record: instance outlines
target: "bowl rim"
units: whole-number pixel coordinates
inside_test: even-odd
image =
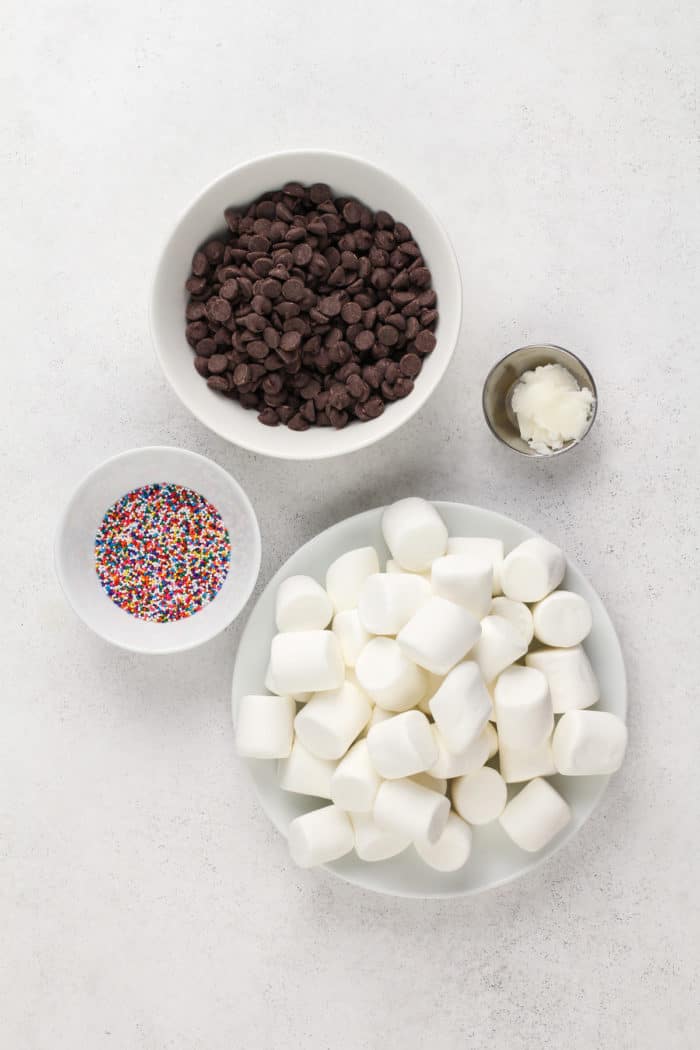
[[[489,429],[495,438],[503,445],[515,453],[529,459],[550,460],[571,450],[581,444],[592,428],[597,416],[599,400],[597,388],[594,378],[590,370],[583,360],[571,351],[557,344],[547,343],[535,343],[525,345],[512,350],[496,361],[489,371],[483,383],[481,403],[483,414]],[[527,452],[510,444],[495,429],[486,405],[486,394],[490,379],[496,370],[512,357],[523,351],[536,349],[549,350],[555,350],[578,363],[588,378],[593,395],[593,410],[585,430],[580,438],[574,440],[560,449],[547,453]]]
[[[240,614],[248,603],[258,581],[262,557],[262,543],[259,522],[253,504],[239,482],[224,468],[208,457],[188,449],[170,445],[146,445],[132,448],[108,457],[89,470],[80,480],[63,506],[56,525],[53,544],[53,561],[54,571],[65,600],[75,615],[87,628],[104,641],[124,651],[147,655],[163,656],[191,650],[207,643],[228,627]],[[217,626],[202,638],[182,644],[155,647],[135,644],[128,644],[99,629],[95,624],[85,619],[74,603],[63,567],[60,548],[66,529],[69,514],[78,496],[87,490],[96,478],[116,462],[136,457],[145,453],[176,453],[184,458],[206,463],[208,468],[214,468],[232,489],[250,516],[253,526],[254,547],[253,558],[254,570],[250,587],[234,609],[232,616],[221,625]]]
[[[307,462],[338,457],[362,450],[384,439],[410,421],[427,402],[443,379],[457,348],[461,330],[463,310],[463,287],[457,254],[445,228],[430,206],[411,189],[403,180],[384,168],[355,154],[325,148],[299,147],[255,156],[215,177],[181,209],[159,253],[151,282],[148,315],[151,340],[161,371],[169,386],[180,402],[202,425],[235,447],[272,458],[286,461]],[[167,263],[172,243],[180,227],[192,209],[206,196],[231,177],[264,162],[301,156],[332,157],[360,165],[396,182],[427,215],[441,241],[454,276],[457,291],[454,318],[454,337],[445,354],[444,362],[433,380],[419,385],[402,404],[409,406],[404,417],[389,426],[386,422],[381,430],[362,437],[363,427],[359,424],[355,429],[358,436],[345,448],[333,449],[332,431],[328,434],[329,439],[320,448],[301,452],[290,442],[289,449],[271,450],[264,443],[244,438],[232,439],[223,429],[214,424],[184,398],[172,379],[161,346],[154,321],[156,292]],[[382,415],[381,420],[385,422],[388,416]]]

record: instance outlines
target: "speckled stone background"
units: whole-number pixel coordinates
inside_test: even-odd
[[[2,295],[2,680],[0,745],[0,1045],[8,1050],[326,1050],[482,1050],[680,1050],[698,1045],[698,745],[697,452],[699,244],[697,82],[700,16],[691,0],[565,4],[534,2],[283,3],[8,0],[0,44],[3,110],[0,188]],[[393,901],[291,867],[233,752],[228,690],[240,624],[193,655],[151,660],[116,652],[91,635],[65,606],[53,575],[51,547],[59,509],[85,471],[109,455],[146,443],[175,443],[206,453],[235,474],[257,506],[265,546],[260,586],[299,544],[343,516],[408,493],[474,502],[517,517],[559,543],[584,567],[610,608],[625,650],[630,680],[630,751],[601,808],[574,841],[540,871],[486,897],[448,902]],[[463,334],[449,377],[416,421],[370,452],[318,466],[269,462],[227,446],[187,415],[161,378],[148,337],[147,304],[155,257],[179,210],[211,177],[253,155],[300,144],[355,151],[405,178],[446,222],[461,261],[465,293]],[[480,417],[480,386],[491,363],[511,347],[551,340],[582,354],[598,380],[601,407],[594,433],[583,448],[550,464],[524,462],[496,444]]]

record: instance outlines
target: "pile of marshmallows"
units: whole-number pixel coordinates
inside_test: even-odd
[[[266,685],[272,695],[243,696],[237,713],[237,748],[242,756],[279,760],[279,784],[286,790],[332,801],[292,821],[288,832],[292,860],[304,867],[327,863],[353,850],[364,862],[391,858],[413,844],[423,861],[439,871],[454,871],[465,865],[471,850],[471,826],[498,820],[506,833],[523,851],[540,851],[571,819],[568,805],[545,776],[607,774],[619,768],[626,748],[626,725],[613,714],[587,710],[599,700],[599,687],[581,642],[591,630],[591,611],[582,596],[558,588],[566,572],[563,552],[542,538],[528,539],[505,556],[502,541],[486,538],[448,538],[447,528],[432,504],[412,497],[390,506],[383,514],[382,531],[392,556],[382,573],[374,547],[351,550],[328,567],[325,589],[309,576],[291,576],[280,585],[276,602],[277,633],[272,642]],[[508,785],[526,781],[526,785],[508,802]],[[498,755],[498,766],[485,764]]]

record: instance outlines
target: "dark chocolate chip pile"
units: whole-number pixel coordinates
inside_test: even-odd
[[[225,213],[228,233],[210,241],[195,253],[186,287],[189,293],[186,336],[195,353],[195,367],[211,388],[258,412],[260,422],[272,426],[282,423],[297,431],[314,425],[342,428],[354,419],[364,422],[382,415],[386,403],[410,395],[424,357],[435,348],[436,294],[431,285],[431,274],[409,229],[385,211],[374,212],[353,198],[332,198],[330,186],[318,183],[306,188],[292,181],[278,191],[265,193],[245,210],[228,209]]]

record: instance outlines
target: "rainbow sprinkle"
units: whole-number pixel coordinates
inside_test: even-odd
[[[228,531],[217,509],[195,491],[176,484],[155,483],[129,491],[107,510],[95,539],[95,566],[100,582],[113,602],[136,618],[153,622],[170,622],[192,616],[213,600],[226,579],[230,564],[231,546]]]

